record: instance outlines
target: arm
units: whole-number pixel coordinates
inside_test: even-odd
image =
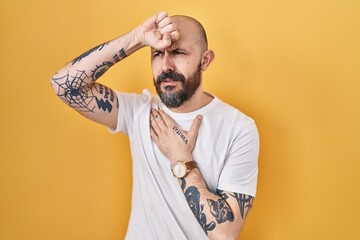
[[[251,196],[239,193],[223,191],[219,190],[215,193],[209,190],[198,168],[196,168],[189,172],[189,174],[184,178],[182,180],[181,186],[187,201],[194,215],[205,232],[209,237],[209,239],[236,239],[240,232],[247,216],[252,206],[254,198]]]
[[[245,220],[252,206],[254,198],[251,196],[239,193],[223,191],[218,190],[216,194],[208,189],[199,169],[196,168],[191,171],[181,180],[180,184],[190,208],[201,226],[210,239],[236,239],[240,233]],[[186,132],[178,129],[175,122],[167,115],[162,111],[153,110],[150,117],[151,125],[151,135],[153,140],[159,148],[170,160],[173,166],[177,160],[184,160],[189,161],[194,160],[192,156],[192,151],[194,147],[201,122],[201,117],[199,116],[195,119],[190,130]],[[179,130],[182,133],[179,135]]]
[[[113,90],[95,81],[99,78],[111,67],[126,57],[145,46],[150,46],[158,49],[162,49],[170,46],[171,42],[177,40],[179,36],[175,25],[170,19],[165,12],[161,12],[151,17],[139,26],[130,32],[122,36],[107,42],[101,44],[87,51],[74,59],[63,67],[52,77],[51,82],[53,89],[59,98],[81,114],[90,119],[112,128],[116,127],[119,108],[118,100],[116,95]]]

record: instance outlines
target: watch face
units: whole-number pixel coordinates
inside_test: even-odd
[[[182,162],[177,162],[173,167],[173,173],[176,177],[181,178],[185,176],[187,172],[187,168],[185,164]]]

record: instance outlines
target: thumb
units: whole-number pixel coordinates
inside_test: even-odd
[[[189,135],[189,137],[196,139],[198,134],[199,129],[202,121],[202,116],[200,115],[198,115],[193,121],[192,125],[188,133]]]

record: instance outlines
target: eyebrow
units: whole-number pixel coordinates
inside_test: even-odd
[[[181,50],[186,51],[187,51],[184,47],[174,46],[172,47],[170,47],[170,52],[173,51]],[[157,52],[155,51],[162,52],[163,52],[163,50],[152,48],[151,47],[152,52]],[[168,49],[169,51],[169,48],[165,48]]]
[[[165,52],[157,49],[155,49],[151,51],[153,52],[151,53],[162,53]]]
[[[175,47],[177,48],[172,49],[170,52],[181,51],[183,51],[188,52],[183,48]]]

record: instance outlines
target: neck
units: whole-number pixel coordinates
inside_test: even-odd
[[[188,100],[183,103],[180,107],[176,108],[169,108],[171,111],[179,113],[183,113],[192,112],[197,110],[205,106],[211,102],[214,97],[210,94],[203,91],[201,86],[200,85],[192,97]]]

